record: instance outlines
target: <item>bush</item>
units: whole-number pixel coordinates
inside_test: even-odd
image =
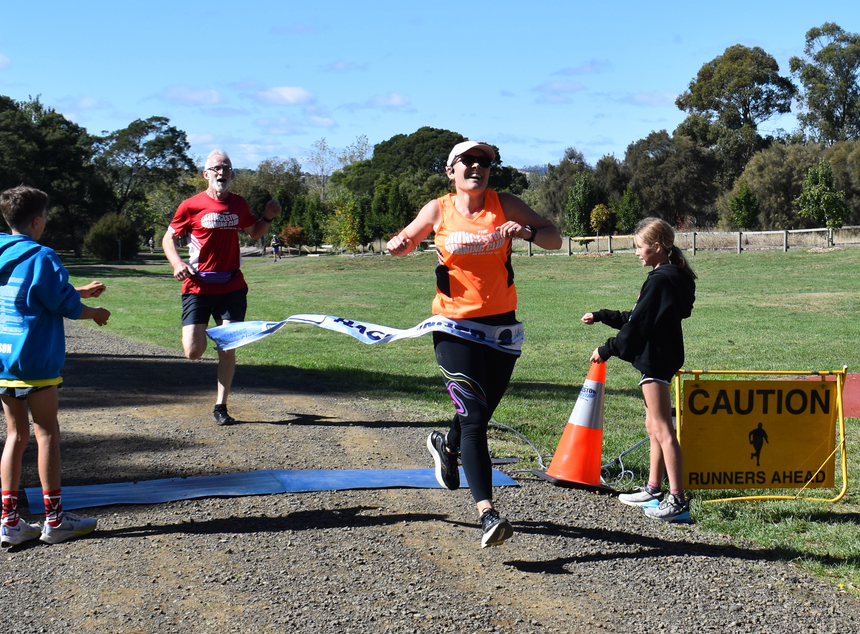
[[[89,231],[84,239],[84,248],[86,252],[98,259],[106,261],[134,258],[142,245],[140,236],[130,220],[123,214],[107,214],[98,220]]]
[[[298,248],[307,242],[307,237],[303,227],[290,225],[283,228],[280,233],[279,236],[281,243],[293,248]]]

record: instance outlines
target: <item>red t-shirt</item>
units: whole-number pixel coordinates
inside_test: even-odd
[[[240,270],[241,258],[237,231],[253,226],[258,221],[250,212],[248,204],[241,196],[230,193],[225,201],[213,199],[205,191],[184,201],[179,207],[169,227],[176,236],[188,235],[189,245],[189,255],[188,264],[198,272],[236,273],[229,281],[222,283],[208,283],[196,277],[183,280],[182,293],[221,294],[242,289],[247,286]]]

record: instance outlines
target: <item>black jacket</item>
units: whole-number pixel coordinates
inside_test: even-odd
[[[593,313],[595,321],[600,321],[620,331],[597,350],[603,360],[616,356],[630,363],[646,376],[668,380],[684,365],[684,347],[681,320],[690,316],[695,298],[695,282],[685,271],[676,265],[666,264],[651,271],[641,289],[638,300],[631,311],[620,312],[605,309]]]

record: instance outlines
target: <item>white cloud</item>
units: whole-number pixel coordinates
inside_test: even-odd
[[[302,125],[292,119],[285,117],[280,117],[276,118],[262,118],[255,121],[256,125],[263,129],[264,133],[270,135],[298,135],[304,132]]]
[[[623,102],[632,105],[650,107],[674,107],[677,93],[657,92],[652,93],[634,93],[622,99]]]
[[[8,57],[7,57],[2,54],[0,54],[0,70],[7,68],[10,66],[11,62]]]
[[[322,66],[321,70],[329,72],[339,72],[362,71],[366,70],[366,65],[361,65],[339,59],[338,61]]]
[[[284,86],[282,87],[273,87],[266,90],[259,91],[252,97],[257,101],[263,103],[277,105],[300,105],[313,103],[316,98],[312,93],[303,88],[299,87]]]
[[[550,81],[537,86],[534,90],[541,94],[537,101],[538,103],[557,104],[566,104],[572,101],[568,95],[586,89],[583,85],[577,82],[565,81]]]
[[[57,103],[57,108],[62,111],[87,111],[103,109],[108,109],[112,107],[110,103],[93,97],[85,96],[79,96],[77,97],[67,97],[59,99]]]
[[[575,75],[594,74],[601,73],[611,68],[611,62],[593,59],[575,67],[569,67],[563,68],[552,74],[555,75]]]
[[[329,128],[334,128],[337,124],[334,119],[329,117],[313,116],[309,116],[310,124],[316,127]]]
[[[366,107],[373,108],[398,108],[408,106],[410,105],[411,101],[408,96],[393,92],[391,92],[386,95],[376,96],[367,102]]]
[[[206,108],[201,111],[205,115],[215,117],[223,117],[246,116],[248,115],[248,110],[240,108],[219,107],[215,108]]]
[[[214,89],[183,86],[173,86],[164,90],[159,96],[166,101],[180,105],[191,106],[216,105],[224,102],[225,98]]]
[[[215,143],[216,139],[215,135],[208,133],[188,133],[187,136],[188,141],[193,145],[202,144],[211,144]]]
[[[407,96],[399,93],[391,92],[385,95],[378,95],[373,97],[362,103],[351,103],[345,104],[341,107],[351,111],[362,109],[382,109],[386,110],[397,109],[401,109],[407,112],[414,112],[414,109],[410,109],[411,99]]]

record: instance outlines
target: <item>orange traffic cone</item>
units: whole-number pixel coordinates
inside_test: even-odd
[[[550,465],[545,473],[535,469],[534,473],[558,486],[610,493],[615,491],[601,483],[601,469],[605,380],[606,363],[592,363],[586,378]]]

